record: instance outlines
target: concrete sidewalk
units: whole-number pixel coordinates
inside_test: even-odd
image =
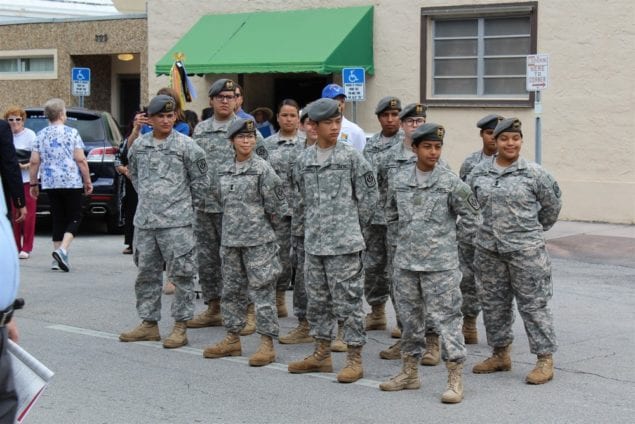
[[[589,263],[608,264],[635,268],[635,225],[626,225],[599,223],[567,221],[559,221],[545,235],[549,252],[553,257],[567,259],[574,259]]]

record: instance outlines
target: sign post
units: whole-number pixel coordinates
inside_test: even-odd
[[[354,67],[350,68],[342,68],[342,81],[346,96],[346,101],[353,101],[353,108],[352,121],[356,123],[356,111],[357,101],[365,101],[365,69],[361,67]]]
[[[84,107],[84,96],[90,96],[90,88],[91,72],[90,68],[85,68],[73,67],[71,73],[72,79],[72,95],[78,97],[79,97],[79,107]]]
[[[539,164],[541,163],[542,148],[541,144],[541,120],[540,115],[542,112],[541,95],[541,91],[547,87],[548,81],[549,57],[545,54],[527,55],[526,87],[527,91],[535,91],[534,112],[536,116],[535,121],[535,162]]]

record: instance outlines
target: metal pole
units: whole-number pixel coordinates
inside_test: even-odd
[[[542,111],[542,106],[540,102],[540,91],[535,91],[535,97],[534,110],[536,115],[535,122],[535,161],[537,164],[541,164],[542,151],[541,140],[541,121],[540,114]]]
[[[357,122],[356,117],[357,101],[353,101],[352,115],[352,120],[355,124]]]

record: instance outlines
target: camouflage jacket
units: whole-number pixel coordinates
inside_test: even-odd
[[[157,143],[151,132],[139,137],[130,148],[128,155],[128,167],[133,185],[138,194],[139,200],[134,219],[134,226],[145,229],[179,227],[193,224],[193,208],[201,205],[204,201],[204,195],[209,188],[208,167],[203,150],[187,136],[173,130],[166,139]]]
[[[254,246],[268,243],[277,239],[270,222],[270,216],[274,214],[281,216],[287,215],[287,204],[281,180],[265,160],[252,153],[251,160],[237,172],[235,162],[226,163],[217,170],[219,184],[218,189],[218,194],[223,210],[222,231],[221,242],[222,246]]]
[[[234,161],[234,151],[229,140],[227,138],[227,131],[231,125],[238,117],[234,114],[225,124],[215,129],[213,128],[214,119],[213,117],[199,123],[195,129],[192,138],[206,153],[210,183],[210,188],[205,196],[205,203],[196,209],[209,213],[222,213],[222,209],[219,200],[216,196],[218,192],[218,171],[220,167]],[[257,132],[258,140],[262,141],[262,136]]]
[[[305,233],[305,252],[315,255],[337,255],[362,251],[365,247],[361,229],[369,224],[378,201],[377,185],[371,166],[354,147],[338,141],[331,155],[321,167],[317,161],[317,153],[316,146],[308,147],[298,163],[298,190],[300,194],[298,207],[304,219]]]
[[[459,173],[459,177],[464,181],[466,181],[467,177],[474,167],[479,163],[484,160],[490,159],[492,157],[485,156],[482,150],[474,152],[467,157],[461,165]]]
[[[510,252],[544,245],[544,232],[552,227],[557,220],[561,207],[561,194],[558,184],[550,174],[538,164],[527,161],[522,157],[500,174],[494,166],[494,159],[480,162],[468,176],[467,181],[475,194],[481,208],[483,223],[479,228],[475,241],[475,245],[491,251]]]
[[[386,202],[387,187],[385,179],[379,179],[379,164],[386,153],[396,144],[403,144],[404,133],[401,127],[398,132],[385,143],[380,142],[381,136],[381,132],[374,134],[367,142],[364,148],[363,153],[364,157],[371,165],[377,179],[379,196],[379,204],[383,206]],[[384,214],[383,207],[379,207],[375,212],[372,219],[371,224],[376,225],[386,225]]]
[[[394,189],[389,191],[389,199],[386,211],[387,223],[398,222],[398,231],[394,262],[395,267],[416,271],[439,271],[458,268],[457,229],[457,217],[460,216],[459,224],[463,227],[461,231],[467,234],[475,234],[479,212],[479,205],[468,185],[463,182],[453,172],[437,164],[428,179],[421,186],[417,182],[414,165],[401,169],[396,178]]]
[[[293,215],[293,201],[294,191],[292,190],[293,180],[293,170],[298,158],[304,151],[304,138],[297,135],[292,139],[281,139],[279,132],[264,140],[263,144],[267,151],[267,159],[268,161],[282,181],[286,197],[290,207],[288,215]]]

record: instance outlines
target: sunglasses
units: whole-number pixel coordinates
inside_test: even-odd
[[[22,120],[21,116],[16,118],[8,118],[7,120],[10,122],[21,122]]]

